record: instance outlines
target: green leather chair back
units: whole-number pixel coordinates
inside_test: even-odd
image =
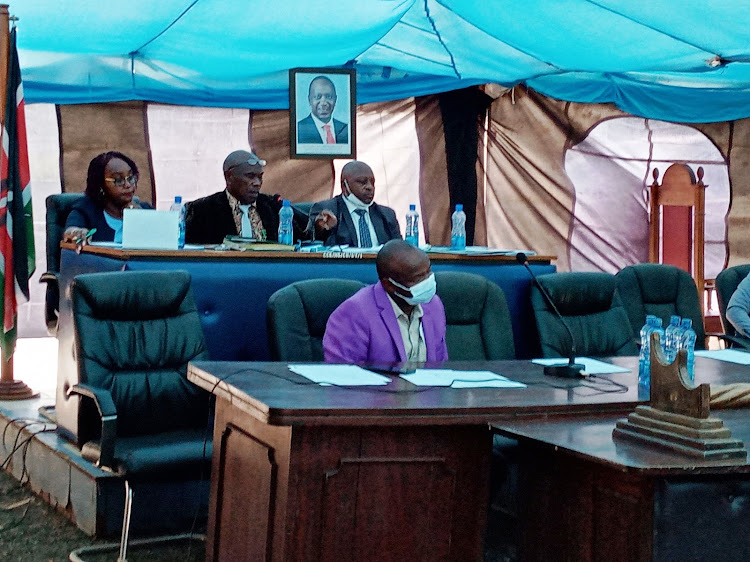
[[[627,315],[616,289],[616,280],[614,275],[596,272],[565,272],[538,276],[539,282],[546,290],[573,332],[578,356],[596,356],[636,355],[638,351]],[[543,357],[567,357],[570,349],[570,338],[564,327],[538,288],[535,284],[531,290],[531,301],[539,334]]]
[[[442,271],[436,273],[437,293],[444,305],[447,325],[446,339],[450,360],[491,360],[514,359],[515,353],[510,315],[504,293],[496,284],[479,275],[464,272]]]
[[[209,409],[209,394],[186,379],[187,363],[192,360],[208,359],[200,319],[190,287],[190,274],[185,271],[127,271],[78,275],[72,283],[72,300],[78,369],[80,382],[110,391],[117,411],[117,435],[126,437],[205,427]]]
[[[730,299],[740,283],[750,272],[750,264],[744,264],[727,268],[720,272],[716,278],[716,287],[721,321],[724,331],[727,335],[740,337],[732,325],[726,320],[726,310]]]
[[[663,264],[647,263],[624,267],[616,276],[618,291],[630,321],[633,338],[640,340],[640,330],[645,323],[646,315],[654,315],[662,319],[663,327],[668,327],[672,314],[692,319],[693,328],[696,333],[696,349],[705,349],[705,332],[702,311],[696,285],[690,274],[683,270],[671,265]]]
[[[324,361],[322,341],[329,316],[340,304],[366,285],[358,281],[331,278],[307,280],[293,283],[275,292],[268,300],[267,313],[267,327],[271,359],[278,361]]]
[[[46,272],[52,275],[44,275],[42,279],[47,285],[45,303],[45,317],[49,332],[55,335],[57,327],[57,319],[59,308],[59,291],[57,276],[60,270],[60,258],[61,254],[60,245],[68,216],[74,204],[85,195],[81,193],[63,193],[47,196],[46,201],[46,257],[47,265]]]

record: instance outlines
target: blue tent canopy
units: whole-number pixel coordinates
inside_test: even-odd
[[[542,0],[526,2],[491,0],[329,0],[323,3],[300,0],[115,0],[97,3],[79,0],[19,0],[10,10],[19,20],[18,41],[27,102],[86,103],[140,99],[172,104],[280,109],[288,107],[288,69],[298,67],[354,67],[357,71],[358,103],[398,99],[491,82],[509,86],[525,84],[550,97],[577,102],[612,102],[630,114],[670,121],[695,122],[725,121],[750,116],[750,3],[745,1],[695,0]]]

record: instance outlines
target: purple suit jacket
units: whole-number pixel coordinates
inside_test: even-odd
[[[329,318],[323,340],[323,348],[326,363],[399,363],[407,361],[403,341],[391,303],[380,282],[362,289],[339,306]],[[422,305],[423,311],[422,324],[428,361],[440,361],[449,359],[445,340],[446,326],[444,306],[436,295],[430,302]]]

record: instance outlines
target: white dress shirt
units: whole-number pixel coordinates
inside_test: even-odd
[[[316,126],[316,128],[322,140],[323,144],[327,144],[327,134],[324,128],[328,124],[335,144],[336,142],[336,132],[335,130],[333,117],[332,115],[328,123],[324,123],[313,114],[311,113],[312,118]]]
[[[390,301],[397,319],[406,355],[407,362],[422,362],[426,361],[427,356],[422,323],[423,310],[421,305],[416,305],[408,316],[398,305],[392,297],[388,295]]]

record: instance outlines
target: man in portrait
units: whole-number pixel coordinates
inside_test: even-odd
[[[309,115],[297,123],[297,142],[301,144],[337,144],[348,143],[349,138],[348,125],[332,117],[336,105],[337,97],[334,84],[327,76],[319,75],[312,80],[309,87],[308,98],[311,110]]]

